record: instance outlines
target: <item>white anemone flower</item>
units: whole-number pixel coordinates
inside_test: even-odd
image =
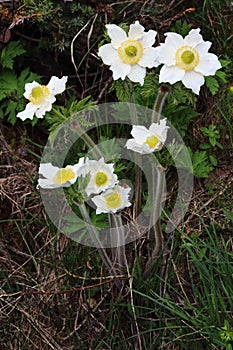
[[[166,38],[165,43],[162,43],[156,50],[158,54],[160,63],[164,64],[160,71],[159,82],[168,82],[171,84],[181,81],[187,88],[192,89],[193,93],[199,94],[200,88],[205,83],[204,76],[215,75],[216,71],[222,67],[216,55],[208,52],[212,44],[210,41],[204,41],[200,32],[200,28],[196,29],[192,29],[187,36],[183,37],[176,33],[169,32],[165,34]]]
[[[135,23],[130,25],[128,36],[125,31],[117,25],[113,24],[106,25],[111,42],[111,43],[101,46],[99,50],[98,54],[106,65],[109,65],[113,73],[113,79],[116,80],[120,78],[123,80],[127,77],[134,82],[138,82],[143,85],[146,72],[146,67],[150,68],[158,66],[156,49],[153,46],[157,32],[153,30],[146,32],[144,27],[137,21]]]
[[[81,167],[79,171],[80,176],[84,176],[90,173],[90,180],[85,190],[88,196],[92,194],[98,194],[103,191],[114,186],[114,185],[118,183],[117,176],[114,172],[114,164],[109,164],[105,163],[104,158],[102,158],[98,160],[89,160],[89,158],[86,158],[84,163]]]
[[[43,176],[43,178],[39,178],[38,181],[38,188],[42,188],[51,189],[61,187],[68,187],[75,183],[77,179],[78,175],[78,171],[82,164],[68,165],[64,168],[61,168],[54,166],[50,163],[41,163],[39,169],[39,174]]]
[[[106,190],[106,191],[99,195],[93,196],[92,200],[96,206],[96,214],[107,213],[116,213],[116,212],[125,208],[131,206],[131,204],[128,199],[129,197],[130,187],[125,187],[117,185],[114,188]]]
[[[145,126],[138,125],[134,125],[131,132],[133,139],[130,139],[127,141],[125,146],[129,149],[141,154],[148,154],[157,151],[161,150],[166,140],[168,127],[166,124],[166,118],[160,120],[160,123],[152,123],[148,130]]]
[[[24,97],[30,101],[26,106],[25,110],[16,115],[23,121],[28,118],[32,120],[35,113],[37,118],[43,118],[46,112],[52,110],[52,104],[56,101],[55,95],[62,93],[66,89],[67,76],[65,76],[60,79],[56,76],[52,76],[47,86],[38,84],[40,83],[34,81],[31,83],[26,83],[25,88]]]

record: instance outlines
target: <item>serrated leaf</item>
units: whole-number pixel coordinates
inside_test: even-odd
[[[12,69],[13,67],[15,57],[16,57],[26,52],[24,48],[22,46],[20,42],[16,41],[10,41],[6,47],[2,50],[1,57],[1,65],[3,68],[7,68]]]
[[[213,167],[210,166],[208,161],[208,157],[206,151],[197,151],[192,155],[193,169],[193,175],[199,178],[203,178],[208,177],[209,173],[213,170]]]
[[[215,78],[211,76],[209,76],[205,77],[205,79],[206,85],[210,91],[212,95],[215,95],[218,91],[219,87],[219,83],[218,82]]]
[[[227,83],[226,74],[225,72],[219,70],[219,72],[218,70],[215,74],[223,83]]]
[[[17,107],[17,103],[15,101],[9,100],[7,104],[6,113],[6,115],[10,115],[8,116],[8,120],[13,126],[16,122],[16,118],[17,120],[16,116],[17,112],[16,113]]]
[[[4,92],[8,93],[13,91],[17,89],[17,78],[16,74],[12,71],[8,70],[4,70],[1,72],[0,79],[0,90],[2,93]]]

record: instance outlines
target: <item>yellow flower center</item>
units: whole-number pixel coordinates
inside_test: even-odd
[[[149,136],[148,136],[146,140],[143,144],[147,144],[148,145],[152,148],[153,148],[158,144],[159,140],[159,138],[157,136],[153,135]]]
[[[103,172],[97,172],[95,177],[95,181],[96,185],[100,187],[101,186],[105,185],[106,184],[108,180],[108,176]]]
[[[192,70],[196,67],[199,62],[199,55],[197,51],[193,48],[190,46],[183,46],[179,48],[176,53],[176,63],[181,69],[188,70]]]
[[[63,184],[72,179],[76,176],[75,175],[74,171],[70,168],[64,168],[59,170],[58,170],[56,174],[52,179],[55,184]]]
[[[118,49],[118,53],[122,61],[123,62],[131,65],[135,64],[141,59],[143,54],[143,50],[144,50],[142,45],[139,41],[128,39],[122,43],[119,47]]]
[[[122,201],[121,197],[119,193],[115,192],[116,193],[109,194],[109,195],[105,197],[106,204],[108,208],[112,209],[116,209],[116,208],[120,207]]]
[[[33,88],[30,95],[29,96],[29,101],[35,105],[40,105],[46,97],[50,95],[51,94],[50,91],[47,86],[43,85],[40,85]]]

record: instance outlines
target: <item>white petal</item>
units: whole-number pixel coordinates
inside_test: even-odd
[[[130,65],[126,64],[122,62],[119,56],[116,56],[115,60],[114,61],[110,67],[110,71],[111,69],[113,73],[113,79],[116,80],[120,78],[123,80],[125,79],[127,75],[130,71]]]
[[[196,29],[192,29],[189,33],[184,39],[184,45],[186,45],[190,46],[195,47],[202,42],[203,42],[203,39],[201,34],[199,34],[200,32],[200,28]]]
[[[133,125],[133,127],[131,131],[131,135],[133,136],[137,143],[142,144],[150,134],[148,130],[145,126],[139,125]]]
[[[137,64],[131,66],[131,70],[130,71],[127,75],[130,80],[134,82],[138,82],[142,85],[144,84],[144,80],[146,73],[146,68],[142,67],[141,67]]]
[[[184,40],[181,35],[174,33],[166,33],[167,39],[166,37],[165,43],[163,43],[159,46],[156,49],[158,53],[159,57],[159,62],[165,64],[169,66],[177,64],[176,63],[176,53],[178,49],[184,45]]]
[[[39,107],[36,111],[35,114],[37,118],[43,118],[46,112],[51,110],[52,108],[52,103],[49,101],[43,101]]]
[[[173,84],[177,82],[178,81],[182,80],[185,74],[185,71],[176,66],[167,67],[165,64],[161,69],[160,72],[159,79],[159,83],[166,82],[170,82],[168,83]]]
[[[198,44],[195,48],[198,52],[200,56],[202,55],[206,55],[204,54],[208,53],[208,51],[210,48],[212,44],[211,42],[207,41],[202,41],[202,42]]]
[[[59,169],[59,167],[54,166],[50,163],[41,163],[39,167],[38,173],[42,175],[46,178],[48,179],[52,179],[56,174]]]
[[[146,144],[140,144],[135,141],[135,139],[129,139],[126,143],[126,148],[135,152],[142,154],[148,154],[153,152],[153,149]]]
[[[44,179],[40,178],[39,177],[38,182],[37,188],[41,188],[52,189],[57,187],[61,187],[61,184],[60,186],[55,184],[50,180],[48,179]]]
[[[167,131],[169,128],[170,127],[166,125],[166,118],[162,119],[161,119],[159,123],[152,123],[152,124],[149,129],[152,135],[156,135],[159,136],[159,142],[160,140],[163,144],[166,140],[167,135]]]
[[[65,76],[60,79],[58,77],[54,76],[52,76],[47,86],[51,93],[54,95],[62,93],[64,91],[66,87],[66,83],[68,78],[69,77]]]
[[[38,82],[34,81],[31,83],[29,83],[25,84],[25,88],[24,97],[28,99],[29,99],[29,95],[31,94],[33,88],[40,85]]]
[[[108,34],[111,40],[111,42],[114,47],[114,49],[115,47],[117,50],[121,43],[127,40],[127,36],[125,31],[121,28],[118,26],[114,24],[108,24],[110,25],[106,25],[107,31],[108,29]]]
[[[148,48],[152,46],[155,42],[155,38],[157,34],[157,32],[153,30],[149,30],[149,31],[143,34],[142,39],[139,40],[141,43],[143,47],[144,48]]]
[[[157,67],[160,63],[158,61],[158,56],[156,48],[149,48],[145,49],[142,57],[137,64],[143,67],[149,67],[147,68]]]
[[[118,54],[117,50],[114,48],[112,44],[108,44],[101,46],[99,49],[98,55],[100,56],[103,61],[103,63],[107,65],[111,65],[112,63],[115,59]]]
[[[35,113],[37,109],[37,106],[36,106],[30,102],[30,103],[27,104],[24,111],[18,113],[17,116],[19,118],[23,121],[28,118],[32,120]]]
[[[193,92],[197,94],[199,94],[200,88],[204,83],[205,81],[203,75],[200,74],[195,72],[196,71],[186,71],[184,78],[182,79],[182,83],[188,88],[192,89]]]
[[[145,28],[141,25],[140,25],[139,21],[134,22],[136,23],[130,25],[130,27],[128,35],[129,39],[137,40],[142,38],[142,37],[144,33]]]
[[[211,75],[215,75],[216,71],[221,68],[221,64],[219,61],[217,56],[213,54],[209,53],[208,53],[205,55],[200,57],[200,60],[198,64],[195,68],[195,71],[202,74],[202,75],[207,76]]]

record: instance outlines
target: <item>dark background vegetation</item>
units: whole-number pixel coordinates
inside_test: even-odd
[[[143,242],[137,242],[131,251],[134,271],[132,279],[133,299],[129,295],[129,282],[126,275],[125,289],[119,293],[111,278],[106,278],[106,272],[95,249],[88,248],[77,244],[55,230],[47,219],[39,193],[36,189],[38,167],[43,149],[48,137],[48,129],[41,120],[35,126],[18,120],[13,126],[3,115],[0,123],[0,272],[1,276],[0,305],[0,348],[10,350],[91,349],[110,350],[133,349],[191,349],[209,349],[230,350],[233,337],[232,312],[233,308],[232,285],[233,270],[232,261],[232,127],[233,99],[229,88],[233,85],[232,63],[227,66],[226,80],[220,83],[215,95],[211,94],[207,86],[202,88],[196,102],[197,115],[186,128],[185,139],[194,152],[199,150],[199,145],[207,141],[200,128],[214,124],[219,131],[222,148],[214,147],[211,152],[219,162],[205,178],[196,177],[192,201],[183,223],[172,233],[166,236],[166,249],[156,265],[153,277],[143,282],[140,265],[143,261]],[[227,0],[181,1],[39,1],[0,1],[0,51],[11,41],[20,41],[26,53],[18,58],[14,70],[18,75],[25,68],[41,76],[41,81],[46,84],[52,75],[69,75],[68,94],[78,100],[90,95],[93,100],[99,103],[117,101],[115,91],[109,92],[112,82],[111,73],[97,57],[98,46],[103,37],[105,23],[131,23],[137,20],[148,30],[152,28],[158,31],[157,42],[163,42],[165,32],[182,27],[183,21],[193,28],[200,27],[204,39],[212,41],[211,51],[221,58],[233,62],[233,5]],[[77,72],[71,60],[71,42],[81,30],[74,43],[73,57],[77,68]],[[167,206],[172,205],[172,191],[168,195]],[[58,97],[59,103],[64,103],[64,97]],[[173,183],[170,175],[171,188]]]

